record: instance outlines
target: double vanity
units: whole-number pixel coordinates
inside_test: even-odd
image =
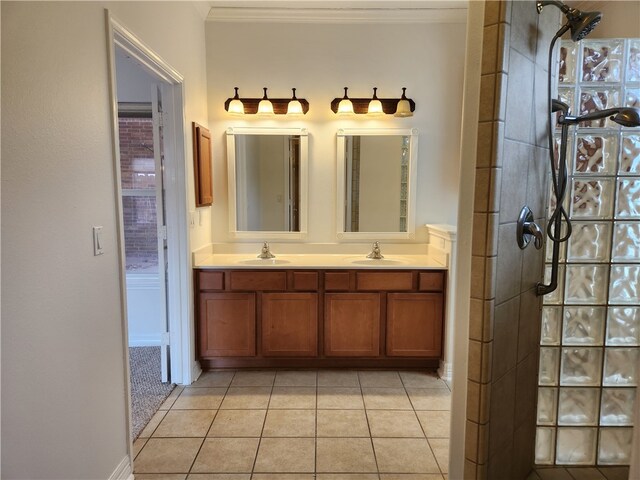
[[[272,259],[251,258],[244,254],[214,255],[198,263],[195,274],[198,355],[203,368],[282,367],[296,368],[349,367],[367,368],[437,367],[442,354],[446,271],[443,265],[426,255],[399,255],[382,259],[369,259],[364,256],[327,254],[315,255],[280,255]]]

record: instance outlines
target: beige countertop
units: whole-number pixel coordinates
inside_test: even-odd
[[[255,254],[212,254],[201,258],[194,264],[194,268],[205,269],[298,269],[433,269],[447,269],[445,265],[429,255],[386,255],[383,260],[367,259],[365,255],[341,254],[279,254],[273,259],[264,260],[257,258]]]

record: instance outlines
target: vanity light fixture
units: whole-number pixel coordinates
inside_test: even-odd
[[[394,115],[394,116],[399,117],[409,117],[414,116],[409,101],[406,97],[406,87],[402,87],[402,98],[398,101]]]
[[[238,87],[234,87],[235,92],[234,96],[229,103],[227,109],[229,113],[241,115],[245,113],[244,108],[243,102],[240,100],[238,92]]]
[[[265,86],[262,98],[241,98],[238,94],[238,87],[234,87],[235,92],[234,96],[226,100],[224,106],[225,110],[231,114],[259,115],[267,117],[273,115],[284,115],[288,114],[293,117],[308,113],[309,107],[309,102],[305,99],[296,97],[294,88],[292,98],[269,98],[267,94],[267,89]]]
[[[337,107],[337,112],[334,108],[334,112],[340,115],[349,115],[354,114],[353,102],[349,98],[347,92],[349,87],[344,87],[344,91],[345,91],[343,99],[339,99],[339,103]],[[332,110],[333,108],[333,101],[332,103]]]
[[[381,101],[377,97],[377,87],[374,87],[373,90],[374,91],[372,99],[369,103],[367,113],[371,116],[379,116],[383,114],[383,110]]]
[[[302,105],[296,96],[296,88],[292,88],[293,94],[291,99],[288,104],[287,111],[287,115],[303,115],[303,109]]]
[[[347,87],[345,87],[345,95],[341,98],[335,98],[331,103],[331,110],[337,114],[367,114],[371,116],[385,114],[400,117],[407,117],[412,116],[415,109],[415,102],[411,99],[405,96],[406,87],[403,87],[403,93],[401,98],[377,98],[377,87],[374,87],[374,91],[373,98],[349,98],[347,95]]]
[[[260,115],[273,115],[274,111],[272,102],[268,99],[267,92],[267,87],[263,87],[264,94],[262,100],[259,102],[257,114]]]

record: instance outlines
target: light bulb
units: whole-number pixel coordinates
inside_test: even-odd
[[[297,100],[296,95],[295,93],[296,89],[292,87],[293,93],[293,95],[291,100],[289,101],[287,111],[287,115],[303,115],[303,110],[302,105],[298,99]]]
[[[384,114],[382,104],[377,97],[377,87],[374,87],[374,92],[373,97],[369,104],[368,109],[368,115],[374,116],[378,116]]]
[[[244,114],[244,106],[242,102],[239,98],[238,91],[238,87],[234,87],[235,91],[235,94],[228,107],[228,112],[232,114],[240,115]]]
[[[347,94],[348,87],[344,87],[344,91],[345,91],[343,99],[339,102],[337,114],[342,115],[349,115],[354,113],[353,105]]]
[[[259,102],[257,114],[260,115],[273,115],[274,113],[272,102],[268,99],[267,94],[267,87],[263,87],[264,93],[263,99]]]
[[[399,117],[409,117],[413,116],[413,111],[412,113],[410,103],[405,94],[406,87],[401,88],[403,91],[401,99],[398,101],[396,109],[394,116]]]

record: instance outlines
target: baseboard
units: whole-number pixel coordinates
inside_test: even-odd
[[[202,373],[202,369],[200,364],[198,361],[194,361],[192,365],[191,372],[191,383],[195,382],[199,377]]]
[[[441,378],[446,381],[450,383],[451,383],[452,379],[453,368],[452,363],[442,361],[440,362],[440,366],[438,369],[438,373]]]
[[[162,346],[162,333],[157,333],[153,334],[129,334],[129,346],[132,347]]]
[[[132,469],[132,465],[130,456],[126,455],[122,460],[110,476],[108,480],[134,480],[134,477]]]

